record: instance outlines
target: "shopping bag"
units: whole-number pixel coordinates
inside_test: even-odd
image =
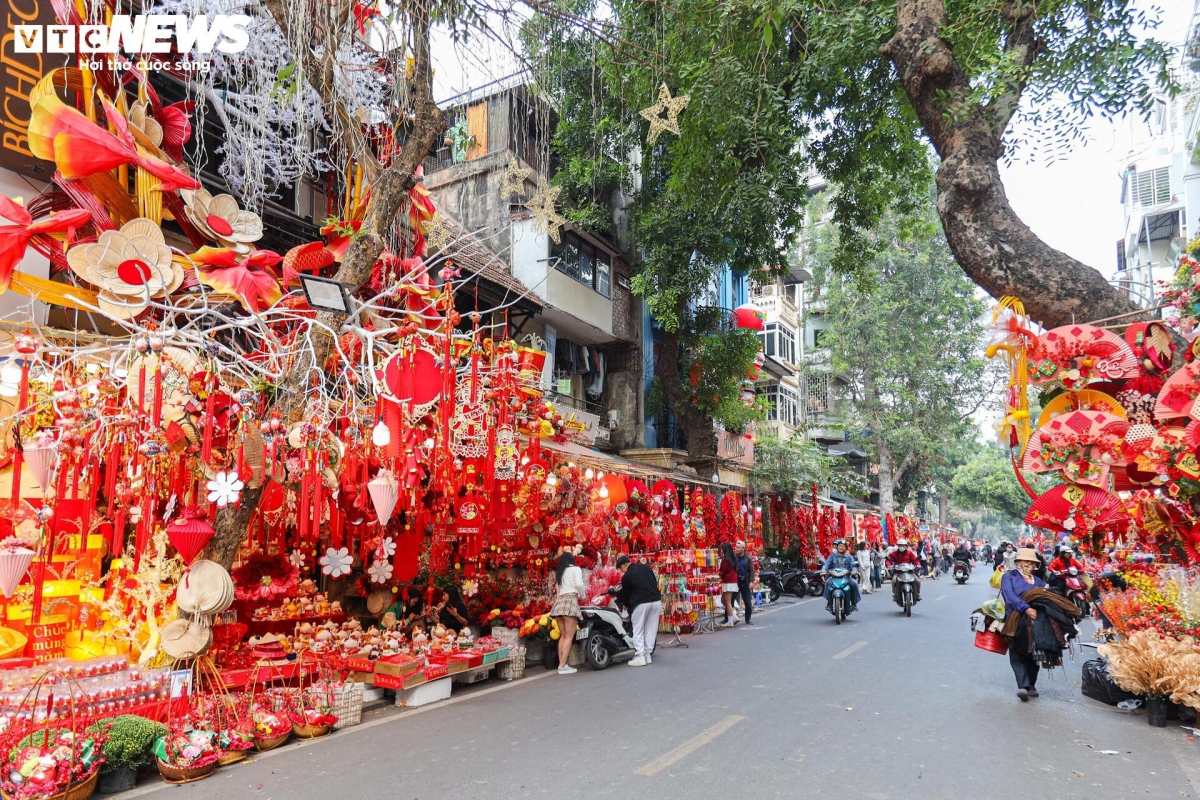
[[[1000,588],[1003,575],[1003,567],[995,569],[990,580],[990,584],[992,588],[996,589]]]
[[[1003,622],[1006,618],[1006,613],[1005,604],[1002,598],[997,598],[984,602],[981,606],[981,610],[990,617],[996,620]]]

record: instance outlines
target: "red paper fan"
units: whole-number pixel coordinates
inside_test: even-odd
[[[1185,429],[1185,441],[1188,446],[1194,450],[1200,448],[1200,421],[1192,420]]]
[[[1036,430],[1029,440],[1022,458],[1021,469],[1038,473],[1065,470],[1069,479],[1102,486],[1106,484],[1109,466],[1123,464],[1124,460],[1118,445],[1128,429],[1129,421],[1108,412],[1087,410],[1076,410],[1051,419]],[[1078,446],[1076,453],[1066,460],[1044,459],[1043,445],[1054,447]],[[1094,462],[1094,470],[1088,472],[1086,479],[1080,476],[1077,463],[1082,456],[1089,456]],[[1108,455],[1109,459],[1100,461],[1102,455]]]
[[[1055,531],[1078,531],[1077,518],[1081,516],[1087,527],[1092,530],[1103,529],[1119,522],[1124,512],[1123,506],[1117,496],[1099,488],[1069,484],[1062,484],[1048,490],[1036,499],[1025,516],[1025,522],[1034,526]]]
[[[1156,419],[1161,420],[1190,416],[1195,420],[1194,406],[1195,400],[1200,391],[1200,360],[1186,365],[1171,376],[1163,385],[1157,396],[1154,412]]]
[[[1041,336],[1031,353],[1030,381],[1036,384],[1058,379],[1077,386],[1094,381],[1106,381],[1133,378],[1139,374],[1138,360],[1124,339],[1113,332],[1089,325],[1070,325],[1056,328]],[[1070,377],[1064,374],[1079,369],[1079,377]]]

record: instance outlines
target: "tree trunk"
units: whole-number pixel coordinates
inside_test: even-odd
[[[894,63],[908,98],[942,160],[936,175],[938,210],[950,248],[966,274],[995,298],[1010,294],[1021,300],[1031,317],[1049,328],[1130,313],[1138,308],[1096,270],[1046,245],[1016,216],[1007,199],[997,163],[1004,152],[1003,136],[1020,99],[1023,83],[1016,83],[1006,94],[986,104],[969,100],[970,84],[941,32],[948,22],[943,0],[897,0],[897,28],[893,38],[879,50]],[[1036,59],[1039,47],[1033,19],[1033,4],[1007,3],[1001,13],[1008,28],[1005,43],[1008,58],[1025,69]]]
[[[894,511],[894,496],[895,482],[893,458],[890,448],[881,438],[877,443],[879,491],[880,498],[879,502],[881,515],[886,515]]]
[[[950,490],[948,484],[941,484],[938,489],[938,521],[940,526],[945,527],[948,525],[948,518],[950,499]]]
[[[429,4],[419,0],[411,12],[413,22],[414,64],[412,76],[415,120],[399,157],[378,175],[371,186],[371,199],[358,234],[352,240],[334,279],[346,284],[352,295],[369,281],[374,264],[384,250],[386,238],[408,202],[408,193],[416,183],[415,172],[446,127],[445,119],[432,97],[432,72],[429,49],[430,31]],[[308,333],[313,348],[300,350],[307,355],[298,359],[281,388],[276,407],[283,412],[285,423],[302,413],[314,375],[320,375],[334,350],[335,334],[345,321],[344,315],[322,311]],[[213,522],[216,533],[201,555],[228,568],[232,566],[262,493],[261,489],[244,491],[239,506],[222,510]],[[328,70],[309,69],[309,76],[327,105],[326,113],[354,120],[337,94]],[[267,6],[287,36],[287,15],[281,2],[268,2]],[[360,158],[370,160],[374,157],[361,152]],[[367,172],[373,172],[376,165],[371,163]]]
[[[688,399],[684,388],[679,357],[681,342],[679,330],[664,332],[663,339],[655,365],[655,375],[660,383],[666,405],[687,437],[689,462],[715,463],[716,445],[712,419],[697,409]],[[701,475],[707,479],[709,475]]]

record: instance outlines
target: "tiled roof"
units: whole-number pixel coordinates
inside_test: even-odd
[[[508,295],[503,300],[507,303],[520,298],[539,309],[545,307],[541,299],[513,276],[509,265],[501,258],[486,247],[474,236],[464,231],[457,222],[446,216],[444,224],[448,231],[451,244],[444,253],[436,254],[431,263],[438,269],[442,261],[449,261],[460,270],[463,280],[469,281],[475,276],[497,285]]]

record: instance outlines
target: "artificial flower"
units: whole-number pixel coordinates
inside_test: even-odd
[[[384,537],[381,542],[378,551],[380,558],[385,559],[390,559],[396,554],[396,545],[395,540],[391,537]]]
[[[299,550],[293,550],[289,556],[289,562],[298,569],[303,569],[306,559],[305,553]]]
[[[391,579],[393,572],[393,567],[390,562],[381,560],[376,560],[368,570],[372,583],[384,584]]]
[[[350,573],[353,562],[353,557],[349,555],[348,547],[337,549],[330,547],[320,561],[323,573],[333,578],[338,578]]]
[[[231,504],[235,504],[239,501],[241,492],[246,484],[240,480],[237,471],[218,472],[216,476],[206,484],[208,491],[208,501],[216,503],[219,508],[223,508]]]
[[[185,203],[185,214],[201,233],[243,254],[250,253],[249,244],[263,237],[263,226],[261,218],[252,212],[241,210],[233,196],[226,194],[212,196],[204,188],[180,191]]]
[[[117,231],[106,231],[101,234],[97,243],[77,246],[67,252],[68,264],[76,275],[97,287],[117,318],[127,319],[137,315],[148,305],[150,299],[162,297],[172,292],[182,284],[184,277],[183,269],[175,264],[160,227],[147,218],[136,218],[126,223]]]

